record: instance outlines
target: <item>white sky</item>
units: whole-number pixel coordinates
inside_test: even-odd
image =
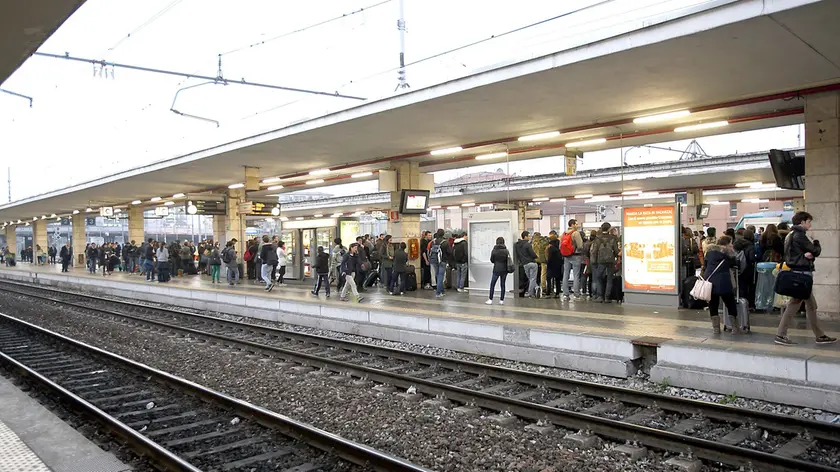
[[[180,94],[176,109],[222,122],[220,127],[175,115],[169,109],[177,89],[203,81],[116,69],[113,79],[99,76],[91,65],[34,56],[1,86],[35,98],[33,109],[23,100],[0,93],[0,201],[6,202],[6,167],[12,168],[12,200],[30,196],[272,129],[363,102],[239,86],[206,85]],[[247,47],[223,56],[223,72],[227,78],[378,98],[394,94],[399,43],[397,28],[398,2],[393,0],[360,13],[253,47],[246,46],[379,3],[384,0],[322,0],[315,2],[282,2],[275,0],[89,0],[41,47],[40,51],[215,76],[218,54]],[[590,5],[600,6],[408,67],[408,81],[415,90],[513,59],[523,59],[574,46],[594,34],[641,18],[698,3],[702,0],[599,0],[577,1],[535,0],[405,0],[408,63]],[[759,137],[737,138],[704,145],[713,156],[762,147],[796,147],[795,132],[775,133]],[[629,160],[642,158],[646,151],[633,150]]]

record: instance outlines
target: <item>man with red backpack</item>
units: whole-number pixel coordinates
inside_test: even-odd
[[[571,298],[571,275],[575,274],[573,288],[575,301],[580,301],[584,299],[581,297],[580,278],[579,276],[582,259],[583,240],[578,229],[578,224],[575,218],[568,221],[568,228],[561,238],[560,247],[560,252],[564,259],[564,275],[563,279],[564,299],[568,302]]]

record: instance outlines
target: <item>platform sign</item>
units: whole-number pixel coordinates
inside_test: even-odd
[[[169,208],[165,206],[161,206],[159,207],[155,207],[155,215],[159,217],[165,217],[169,215]]]
[[[267,217],[278,216],[280,212],[279,211],[279,207],[277,203],[252,202],[248,202],[251,204],[251,208],[248,214],[256,216],[263,216]],[[273,211],[276,207],[278,210]]]
[[[226,206],[224,200],[191,200],[185,203],[185,208],[188,214],[203,215],[226,215]],[[190,211],[190,204],[195,207],[195,212]]]
[[[113,217],[114,213],[114,208],[109,206],[104,206],[100,208],[100,216],[105,217]]]
[[[677,242],[678,226],[678,205],[623,208],[623,239],[621,248],[623,260],[623,283],[625,292],[672,294],[678,293],[677,283],[679,271]]]

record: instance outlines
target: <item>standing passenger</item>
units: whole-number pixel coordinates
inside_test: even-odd
[[[712,297],[709,303],[709,310],[714,334],[721,334],[720,326],[719,305],[721,298],[732,321],[733,334],[741,334],[741,328],[736,318],[737,312],[737,307],[731,275],[731,269],[737,267],[736,256],[732,243],[732,239],[728,236],[722,236],[718,245],[707,244],[707,251],[704,258],[705,264],[703,272],[703,278],[712,284]]]
[[[408,259],[408,255],[406,251],[407,246],[405,242],[400,242],[398,247],[394,252],[394,267],[393,265],[391,284],[389,288],[390,295],[403,295],[406,287],[406,276]]]
[[[596,239],[591,246],[590,262],[594,264],[593,281],[593,299],[603,303],[609,303],[612,292],[613,279],[618,253],[618,239],[609,233],[611,225],[607,222],[601,224],[601,230]]]
[[[276,250],[278,249],[270,242],[268,235],[264,235],[262,238],[263,243],[260,250],[260,258],[262,263],[261,268],[261,275],[266,284],[264,290],[270,292],[274,287],[274,281],[271,276],[271,272],[272,268],[278,259]]]
[[[582,301],[579,275],[582,261],[583,240],[578,229],[578,224],[576,219],[570,219],[568,223],[568,229],[561,239],[560,250],[564,258],[564,276],[563,280],[564,292],[564,300],[570,301],[573,291],[575,301]],[[573,273],[575,277],[572,284],[571,277]]]
[[[489,297],[485,304],[492,305],[496,281],[500,280],[500,299],[499,304],[504,306],[504,301],[506,290],[506,280],[508,273],[508,265],[512,263],[510,254],[505,245],[504,237],[497,237],[496,244],[491,252],[490,261],[493,266],[489,293]],[[523,238],[526,236],[523,233]]]
[[[361,246],[357,243],[355,243],[350,245],[349,251],[344,257],[342,261],[341,268],[342,275],[345,279],[345,283],[340,292],[340,301],[348,301],[346,296],[348,288],[351,289],[358,302],[362,301],[363,297],[360,296],[356,286],[355,273],[359,270],[360,262],[359,251]]]
[[[452,252],[448,240],[444,237],[445,233],[443,229],[438,229],[432,242],[429,251],[429,260],[431,265],[431,269],[436,275],[437,284],[436,289],[436,297],[440,298],[444,296],[445,280],[446,262]]]
[[[282,241],[280,241],[276,251],[278,260],[278,285],[285,286],[284,278],[285,278],[287,262],[287,256],[285,248],[285,243]]]
[[[466,280],[468,274],[469,260],[468,242],[466,238],[466,233],[464,232],[459,235],[454,241],[453,248],[453,263],[455,267],[457,284],[456,285],[456,292],[465,292],[464,288]]]
[[[341,275],[340,269],[341,263],[346,252],[346,251],[341,242],[341,238],[335,238],[333,247],[331,251],[330,266],[330,273],[336,280],[336,290],[340,291],[344,282],[344,278]]]
[[[68,241],[62,248],[60,252],[60,256],[62,267],[61,272],[68,272],[68,266],[70,265],[72,258],[72,247]]]
[[[239,281],[239,270],[236,252],[234,242],[232,241],[226,243],[226,247],[222,253],[222,260],[226,268],[226,277],[229,285],[232,286]]]
[[[422,289],[431,289],[432,281],[431,271],[427,253],[429,245],[431,241],[431,231],[423,231],[420,241],[420,257],[421,279],[421,285]]]
[[[220,283],[220,271],[222,263],[221,254],[219,248],[218,243],[215,243],[211,249],[211,253],[209,257],[210,272],[211,278],[211,283]]]
[[[144,268],[146,275],[146,281],[154,281],[155,279],[153,269],[154,271],[154,240],[151,238],[149,238],[145,247],[144,262]]]
[[[325,253],[323,246],[318,246],[313,269],[316,275],[316,282],[314,288],[310,293],[317,298],[322,286],[325,286],[326,298],[330,297],[329,269],[330,265],[330,258],[329,254]]]
[[[164,283],[169,281],[169,253],[167,248],[165,244],[161,244],[158,248],[156,252],[157,263],[158,269],[158,283]]]

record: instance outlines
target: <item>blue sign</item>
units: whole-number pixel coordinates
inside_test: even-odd
[[[794,206],[792,201],[785,201],[783,204],[783,210],[786,211],[792,211],[794,210]]]
[[[676,202],[682,205],[686,205],[687,203],[687,193],[677,193],[676,195],[675,193]]]

